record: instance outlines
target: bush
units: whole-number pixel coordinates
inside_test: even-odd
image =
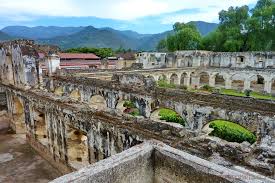
[[[129,101],[125,101],[123,105],[123,107],[130,108],[136,108],[135,104],[133,103],[135,102]]]
[[[158,81],[158,86],[164,88],[176,88],[176,85],[175,84],[171,84],[169,83],[165,80],[162,80]]]
[[[253,90],[246,89],[244,92],[244,94],[248,97],[251,95],[252,91]]]
[[[161,120],[165,120],[167,122],[173,122],[178,123],[184,126],[185,124],[185,120],[178,114],[174,111],[169,109],[160,109],[159,115]]]
[[[203,90],[207,91],[212,92],[214,88],[206,84],[207,85],[204,85],[200,88]]]
[[[244,141],[246,141],[252,144],[256,141],[256,137],[253,133],[241,126],[235,123],[223,120],[215,120],[210,123],[209,127],[215,129],[209,134],[220,138],[221,138],[230,142],[236,142],[241,143]]]
[[[183,85],[182,86],[181,84],[180,89],[187,90],[189,88],[187,86]]]

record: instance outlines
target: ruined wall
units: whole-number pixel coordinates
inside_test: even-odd
[[[164,67],[171,68],[194,67],[216,67],[239,68],[244,68],[248,67],[255,68],[274,68],[275,62],[275,56],[274,52],[222,52],[200,51],[196,51],[193,50],[189,51],[175,51],[177,52],[167,54],[163,53],[165,55],[165,62],[161,62],[162,64],[154,61],[158,58],[161,53],[156,53],[152,52],[152,53],[145,52],[139,54],[138,61],[143,64],[145,69],[154,68],[160,68]]]

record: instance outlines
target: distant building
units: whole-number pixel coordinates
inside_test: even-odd
[[[128,52],[124,53],[120,53],[116,55],[118,59],[116,64],[116,68],[119,69],[127,68],[131,67],[133,63],[136,63],[136,57],[135,53],[131,52]]]
[[[100,68],[101,66],[101,62],[100,57],[99,57],[92,53],[59,53],[60,61],[61,62],[60,67],[63,68],[74,68],[72,69],[79,68]]]
[[[57,55],[60,59],[60,68],[73,69],[78,69],[97,68],[101,68],[101,62],[100,57],[99,57],[92,53],[60,53]],[[46,69],[45,58],[45,54],[43,53],[39,53],[39,57],[41,61],[42,69],[44,70]]]

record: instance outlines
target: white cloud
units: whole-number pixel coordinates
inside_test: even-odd
[[[108,18],[124,20],[131,20],[150,15],[156,15],[186,9],[191,9],[196,8],[200,9],[200,12],[192,14],[179,15],[173,16],[168,16],[163,19],[163,23],[175,22],[175,20],[181,20],[185,21],[194,20],[204,20],[209,21],[214,20],[220,10],[226,9],[230,6],[239,6],[247,4],[256,3],[257,0],[191,0],[193,1],[187,0],[45,0],[0,0],[0,17],[4,17],[11,20],[18,19],[19,21],[23,19],[28,20],[27,17],[44,16],[66,16],[64,17],[73,16],[79,17],[86,16],[94,16],[102,18]]]

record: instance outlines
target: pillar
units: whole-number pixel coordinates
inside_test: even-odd
[[[231,89],[232,87],[232,80],[230,78],[226,78],[225,81],[225,88],[227,89]]]
[[[59,56],[55,54],[50,54],[52,55],[48,55],[46,58],[46,66],[48,71],[48,75],[51,76],[56,73],[59,68],[60,70],[60,60]]]
[[[216,75],[215,74],[211,74],[209,77],[209,84],[211,87],[215,87],[215,81]]]
[[[250,90],[251,89],[250,84],[251,86],[251,81],[249,79],[245,79],[244,84],[244,90]]]
[[[264,87],[264,91],[270,94],[272,91],[272,80],[265,80]]]
[[[188,76],[184,78],[184,85],[188,87],[190,86],[190,76]]]

